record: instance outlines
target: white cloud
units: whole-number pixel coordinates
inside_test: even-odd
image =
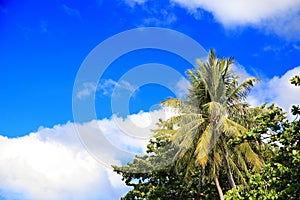
[[[217,0],[171,0],[171,2],[176,3],[188,9],[192,13],[196,13],[198,8],[200,8],[212,13],[216,20],[222,23],[226,27],[233,27],[241,25],[254,25],[264,29],[269,32],[274,32],[279,35],[288,39],[300,39],[300,18],[299,14],[300,8],[300,0],[287,0],[283,1],[271,0],[248,0],[244,1],[236,0],[221,1]]]
[[[72,199],[118,199],[130,189],[121,181],[121,177],[115,173],[110,168],[103,165],[96,160],[107,159],[102,161],[106,164],[120,164],[133,158],[134,154],[145,152],[149,137],[151,134],[150,129],[154,129],[159,118],[163,119],[168,118],[172,115],[171,111],[165,110],[156,110],[151,112],[142,112],[128,116],[124,119],[115,117],[110,119],[95,120],[87,123],[81,124],[69,123],[62,125],[57,125],[52,128],[41,128],[36,132],[23,137],[15,138],[8,138],[0,135],[0,195],[6,199],[53,199],[57,200]],[[92,136],[93,141],[85,143],[85,148],[81,143],[79,139],[88,139],[84,135]],[[78,137],[76,130],[80,132],[80,137]]]
[[[148,1],[146,0],[125,0],[126,3],[131,7],[133,7],[137,4],[142,4]]]
[[[236,24],[255,23],[261,22],[262,20],[282,14],[290,10],[293,10],[294,7],[300,5],[300,1],[290,0],[283,1],[265,0],[245,0],[247,1],[233,0],[226,1],[212,0],[209,1],[205,0],[171,0],[191,10],[195,10],[198,8],[204,9],[213,13],[216,19],[220,21],[226,25]]]
[[[120,90],[130,92],[130,94],[132,94],[137,91],[137,87],[133,85],[126,81],[122,80],[121,80],[118,82],[115,81],[111,79],[104,79],[103,81],[102,79],[98,85],[98,86],[97,90],[101,92],[102,95],[110,96],[114,93],[114,89],[118,89],[119,92]]]
[[[146,112],[140,111],[139,113],[128,116],[125,119],[114,116],[114,119],[117,125],[129,138],[135,139],[137,138],[142,139],[141,142],[142,142],[146,145],[149,138],[153,134],[148,130],[152,130],[157,128],[157,123],[159,118],[164,120],[169,118],[174,115],[173,111],[166,108],[166,109],[155,110],[150,112]],[[132,144],[138,140],[134,140],[132,141],[133,143],[129,146],[133,146],[134,145]],[[146,148],[142,150],[145,152]],[[126,141],[128,140],[125,137]]]
[[[283,14],[279,16],[277,16],[271,17],[263,21],[260,25],[260,27],[269,33],[275,32],[278,35],[289,40],[300,40],[300,14],[299,16],[300,9],[294,11],[292,10],[288,10]],[[297,5],[299,9],[300,5]]]
[[[101,95],[110,96],[114,94],[114,95],[118,95],[118,94],[113,92],[115,91],[113,90],[118,89],[117,91],[128,92],[130,92],[130,94],[133,94],[138,88],[135,86],[126,81],[122,80],[118,82],[115,81],[111,79],[104,79],[106,80],[101,80],[97,87],[97,84],[93,82],[87,82],[82,84],[82,88],[78,88],[76,94],[76,98],[81,99],[83,99],[89,97],[94,94],[95,94],[96,91],[101,93]]]
[[[179,97],[177,98],[185,98],[188,93],[188,88],[190,87],[190,83],[187,79],[181,78],[177,83],[175,86],[174,91],[175,91],[177,96]]]
[[[0,136],[0,195],[7,199],[102,199],[116,199],[123,195],[128,189],[121,183],[121,177],[114,173],[109,169],[102,166],[94,159],[90,155],[83,147],[75,134],[73,124],[68,123],[64,125],[58,125],[53,128],[42,128],[36,133],[32,133],[26,136],[12,139]],[[86,126],[91,126],[87,123]]]
[[[233,65],[232,66],[233,71],[234,69],[234,73],[239,74],[243,80],[244,79],[247,78],[252,77],[246,70],[242,65],[235,61]]]
[[[139,0],[125,0],[125,3],[131,7],[131,8],[136,9],[142,10],[144,14],[144,16],[139,23],[138,26],[163,26],[167,27],[177,21],[177,17],[174,13],[172,4],[164,6],[166,5],[161,4],[157,1]]]
[[[76,97],[79,99],[82,99],[91,95],[95,93],[97,86],[96,88],[96,83],[89,82],[87,83],[83,83],[83,88],[76,93]]]
[[[288,71],[280,77],[276,76],[270,79],[262,78],[260,82],[255,84],[255,85],[249,96],[247,98],[248,102],[253,106],[259,106],[266,102],[269,103],[274,103],[278,106],[284,109],[288,114],[289,120],[294,118],[290,113],[292,105],[300,105],[300,87],[295,86],[290,83],[290,79],[296,75],[300,75],[300,65]],[[237,63],[233,67],[236,73],[242,75],[241,81],[246,78],[251,77],[256,77],[258,76],[253,76],[247,72],[243,66]]]
[[[276,76],[269,80],[263,81],[262,82],[258,87],[256,87],[252,94],[251,93],[250,99],[254,104],[259,105],[264,102],[268,102],[272,103],[273,102],[277,105],[283,108],[285,111],[290,112],[291,106],[295,104],[300,104],[300,87],[295,86],[290,84],[290,80],[293,76],[298,75],[300,74],[300,66],[292,69],[288,71],[282,76],[280,77]]]
[[[166,26],[171,24],[177,21],[177,17],[174,14],[170,13],[171,14],[160,16],[162,17],[153,17],[145,18],[143,21],[143,25],[146,26]]]

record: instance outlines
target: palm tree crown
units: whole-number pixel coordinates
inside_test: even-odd
[[[234,146],[228,144],[228,140],[233,139],[245,133],[250,125],[247,115],[251,110],[246,100],[247,96],[254,84],[259,79],[253,78],[248,78],[239,84],[238,80],[240,76],[234,74],[232,67],[233,62],[233,58],[225,59],[226,58],[218,59],[215,54],[214,50],[210,50],[208,61],[205,63],[200,60],[197,60],[198,65],[195,69],[186,71],[190,81],[190,87],[186,100],[174,98],[161,102],[165,106],[177,109],[178,114],[162,123],[166,126],[175,126],[170,137],[173,144],[179,149],[173,159],[178,167],[187,166],[187,170],[192,172],[192,166],[197,165],[201,165],[204,172],[207,173],[216,183],[218,187],[218,174],[222,166],[225,170],[231,187],[235,187],[235,182],[234,177],[238,179],[241,183],[246,184],[241,171],[248,173],[247,167],[251,166],[254,170],[258,170],[264,165],[247,141]],[[156,131],[156,135],[165,134],[166,130],[161,129]],[[221,200],[223,198],[221,187],[218,189]]]

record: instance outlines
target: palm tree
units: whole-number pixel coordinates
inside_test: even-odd
[[[226,58],[218,59],[215,54],[214,50],[210,50],[208,61],[205,63],[200,60],[196,60],[199,66],[193,70],[188,70],[187,73],[191,84],[186,100],[174,98],[162,102],[164,106],[175,108],[178,114],[164,122],[165,126],[172,124],[176,127],[170,138],[173,144],[179,149],[174,157],[174,161],[178,167],[183,166],[187,166],[187,171],[192,170],[192,166],[195,164],[202,166],[203,172],[207,173],[215,183],[219,193],[220,199],[224,199],[223,194],[218,178],[218,176],[221,166],[225,169],[230,186],[232,188],[236,187],[235,177],[242,183],[247,185],[242,172],[243,170],[247,175],[249,164],[254,170],[258,170],[264,165],[247,141],[235,146],[228,144],[229,139],[234,139],[246,132],[250,121],[247,123],[247,115],[251,110],[246,101],[247,95],[255,83],[259,80],[255,78],[247,78],[240,84],[238,83],[239,75],[235,75],[232,70],[233,58],[225,59]],[[166,134],[165,130],[159,131],[155,134]]]

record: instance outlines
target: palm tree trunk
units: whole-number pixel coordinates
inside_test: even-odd
[[[216,177],[215,175],[214,179],[218,192],[220,199],[220,200],[224,200],[224,196],[221,188],[219,183],[217,175]]]
[[[230,169],[230,166],[228,160],[228,156],[226,150],[224,148],[223,144],[219,145],[221,146],[222,156],[223,156],[224,166],[227,176],[229,183],[231,187],[231,188],[235,188],[236,186],[232,173]]]

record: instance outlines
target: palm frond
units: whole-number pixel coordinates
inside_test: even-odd
[[[180,108],[178,109],[182,108],[185,103],[185,100],[180,99],[176,98],[170,98],[170,99],[163,101],[159,104],[161,104],[168,107],[175,108]]]
[[[257,172],[259,172],[262,168],[264,165],[262,161],[259,157],[252,149],[249,144],[250,143],[245,142],[241,144],[240,143],[239,148],[242,154],[244,154],[246,161],[252,164],[253,166],[253,170]]]
[[[239,85],[235,88],[232,90],[228,92],[230,92],[227,96],[227,101],[225,102],[231,102],[244,100],[247,96],[247,95],[253,87],[255,82],[257,82],[260,80],[256,78],[247,78]]]
[[[230,158],[228,158],[228,160],[230,164],[231,168],[232,166],[232,171],[233,171],[236,178],[238,178],[239,182],[240,182],[247,187],[248,185],[243,175],[239,169],[234,161]]]
[[[195,150],[196,162],[198,162],[203,167],[205,167],[206,164],[208,159],[208,156],[210,152],[215,145],[217,141],[213,131],[210,126],[209,124],[203,132],[198,142]]]
[[[234,122],[236,121],[231,120],[228,118],[224,118],[225,123],[224,124],[224,128],[223,130],[226,136],[231,137],[229,138],[236,137],[242,135],[243,132],[244,134],[247,130],[246,128],[238,123]]]

